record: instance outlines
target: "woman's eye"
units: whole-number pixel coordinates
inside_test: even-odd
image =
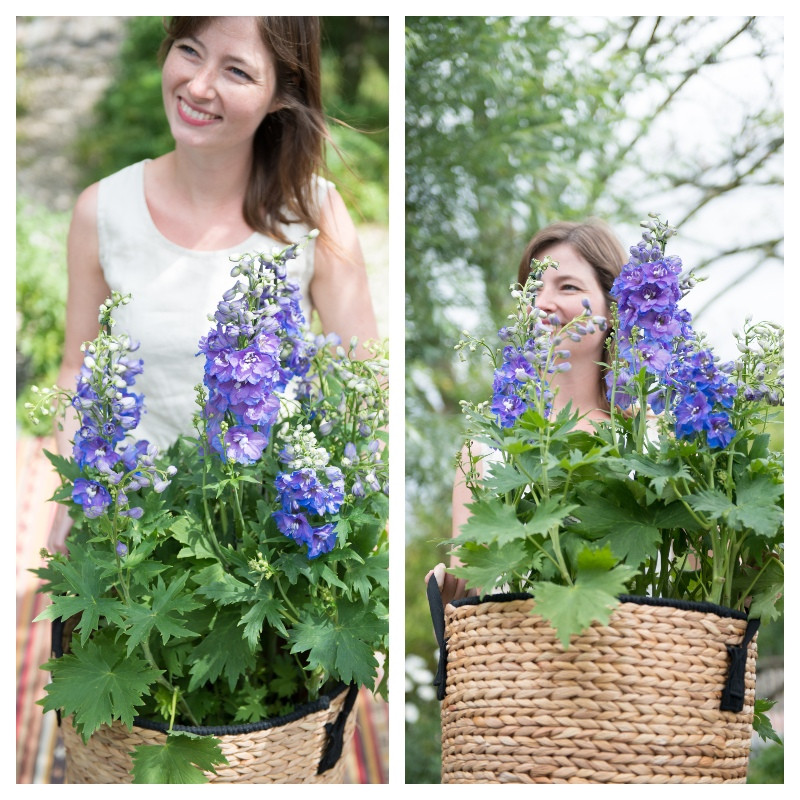
[[[244,80],[251,80],[251,77],[247,73],[240,69],[235,67],[231,67],[231,72],[238,77]]]
[[[180,50],[188,55],[197,55],[197,51],[194,48],[187,44],[178,44],[177,46]]]

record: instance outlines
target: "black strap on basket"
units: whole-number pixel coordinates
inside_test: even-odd
[[[348,717],[355,703],[359,687],[355,684],[351,684],[339,715],[333,723],[326,723],[325,727],[328,738],[327,743],[318,767],[317,774],[321,774],[335,766],[341,755],[343,749],[345,728]]]
[[[61,658],[63,655],[63,643],[64,621],[60,617],[52,620],[51,625],[51,653],[54,658]],[[57,724],[60,728],[61,722],[61,709],[56,709]]]
[[[745,677],[748,645],[754,637],[759,627],[760,619],[749,619],[742,642],[738,645],[726,644],[730,660],[728,675],[721,697],[720,710],[736,712],[741,712],[744,706],[745,688]]]
[[[437,699],[444,700],[446,690],[447,641],[445,638],[444,607],[439,586],[433,574],[427,582],[427,594],[434,631],[439,647],[438,669],[433,682],[437,689]]]

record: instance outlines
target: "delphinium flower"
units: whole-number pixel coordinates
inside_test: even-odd
[[[278,474],[275,480],[275,485],[282,510],[274,512],[273,516],[281,533],[307,548],[308,558],[314,558],[333,549],[336,543],[336,523],[312,524],[311,520],[321,520],[324,516],[336,514],[342,505],[345,495],[344,476],[338,467],[330,465],[330,455],[326,449],[318,445],[316,437],[308,424],[285,432],[285,438],[278,458],[287,466],[287,470]]]
[[[86,519],[95,519],[113,513],[115,518],[141,518],[144,509],[130,504],[129,494],[148,486],[159,492],[167,488],[176,468],[159,469],[155,464],[159,449],[145,440],[134,440],[131,434],[144,412],[143,396],[132,391],[136,378],[143,370],[142,360],[131,357],[138,347],[126,334],[115,335],[112,331],[114,323],[111,313],[131,299],[114,291],[111,297],[100,306],[99,319],[100,330],[97,338],[81,347],[84,357],[76,382],[76,390],[71,393],[57,387],[42,391],[34,388],[39,397],[37,410],[52,413],[53,403],[58,409],[71,404],[78,418],[78,429],[73,440],[73,458],[82,475],[74,480],[71,495],[72,501],[81,506]]]
[[[208,390],[203,416],[210,447],[227,460],[246,465],[257,462],[268,444],[270,432],[280,413],[280,395],[291,381],[307,372],[309,355],[313,351],[300,305],[298,287],[287,279],[286,261],[297,256],[302,248],[302,243],[265,255],[232,257],[236,262],[230,275],[240,280],[224,295],[211,319],[216,325],[199,343],[199,350],[205,357],[204,382]]]
[[[651,410],[658,415],[668,409],[678,437],[688,439],[704,433],[711,447],[726,447],[735,435],[728,413],[736,393],[736,386],[731,377],[731,365],[720,365],[713,353],[693,330],[689,312],[679,307],[679,302],[692,283],[683,272],[681,258],[665,254],[666,241],[676,232],[654,214],[642,224],[645,229],[642,240],[630,249],[630,259],[614,282],[611,292],[617,303],[618,326],[616,339],[617,363],[606,375],[609,397],[623,410],[635,402],[634,378],[642,369],[647,376],[646,400]]]
[[[568,342],[577,341],[597,329],[606,330],[606,318],[593,315],[587,299],[582,314],[574,320],[561,321],[555,314],[548,314],[535,306],[538,291],[542,285],[541,276],[546,268],[559,268],[557,263],[548,258],[541,262],[532,260],[530,276],[523,287],[512,288],[512,295],[517,301],[517,311],[508,317],[512,323],[498,330],[498,337],[507,344],[503,347],[500,365],[496,367],[493,378],[491,409],[501,427],[509,429],[528,408],[535,407],[545,417],[549,416],[554,396],[550,383],[552,374],[570,369]]]
[[[364,496],[376,486],[376,491],[387,491],[386,481],[380,468],[382,451],[380,437],[388,422],[386,402],[388,359],[377,343],[365,343],[365,347],[372,351],[372,357],[366,360],[355,358],[356,339],[351,340],[348,351],[343,347],[337,337],[329,335],[315,339],[315,350],[319,355],[312,359],[312,369],[297,386],[297,398],[306,409],[310,420],[314,421],[321,444],[342,455],[339,464],[345,471],[347,490],[356,496]]]
[[[174,475],[174,466],[163,472],[154,466],[159,450],[145,440],[133,440],[128,435],[137,425],[144,410],[143,396],[132,391],[136,378],[143,370],[142,360],[131,357],[138,347],[127,335],[113,335],[112,311],[131,300],[115,292],[100,308],[99,322],[101,330],[97,339],[83,346],[84,358],[72,404],[79,417],[79,428],[73,440],[73,457],[85,476],[74,481],[72,499],[81,506],[87,518],[97,518],[115,506],[119,516],[137,518],[142,515],[142,507],[130,507],[128,493],[147,486],[162,492],[169,483],[168,476]]]
[[[734,333],[740,355],[733,364],[743,399],[752,404],[764,403],[770,406],[783,406],[784,390],[784,347],[783,328],[779,325],[769,322],[752,323],[752,317],[747,317],[743,331]]]

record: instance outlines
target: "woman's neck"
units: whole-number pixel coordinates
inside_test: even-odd
[[[569,371],[556,373],[550,380],[550,384],[555,392],[555,398],[553,404],[553,412],[558,413],[571,402],[573,411],[577,410],[582,415],[586,415],[591,419],[607,418],[608,404],[601,388],[599,368],[595,362],[576,362]]]
[[[179,148],[164,156],[166,160],[164,167],[172,184],[183,196],[187,202],[198,209],[205,208],[223,208],[230,204],[240,207],[244,197],[249,179],[252,161],[252,155],[241,150],[210,154]]]

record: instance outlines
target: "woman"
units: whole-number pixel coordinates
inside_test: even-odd
[[[324,330],[361,343],[378,337],[361,250],[353,224],[335,187],[322,179],[324,144],[328,138],[320,96],[320,29],[317,17],[177,17],[168,22],[162,50],[162,95],[175,149],[165,155],[133,165],[87,188],[77,200],[68,236],[67,253],[69,283],[65,343],[58,384],[72,388],[82,362],[80,345],[97,335],[97,309],[113,290],[132,295],[133,301],[116,314],[116,329],[142,344],[136,356],[144,359],[145,371],[137,380],[136,391],[144,394],[147,411],[135,435],[165,448],[182,433],[190,433],[195,403],[194,386],[202,380],[202,365],[196,357],[198,339],[209,330],[208,315],[232,282],[227,258],[232,252],[269,252],[318,228],[321,236],[290,263],[289,274],[299,285],[306,316],[316,309]],[[65,540],[71,521],[61,505],[47,543],[50,550],[66,552]],[[59,452],[69,455],[77,421],[69,419],[57,436]]]
[[[536,306],[549,314],[554,314],[565,323],[584,313],[583,300],[587,298],[594,315],[608,316],[612,301],[610,290],[626,259],[625,251],[611,230],[602,221],[590,219],[582,223],[558,222],[545,227],[531,239],[523,254],[518,271],[518,284],[524,284],[528,277],[532,258],[541,261],[548,256],[558,263],[558,269],[545,269],[541,279],[543,284],[537,295]],[[609,419],[609,406],[605,391],[603,363],[607,362],[605,351],[607,336],[597,332],[582,337],[580,342],[570,343],[570,371],[555,373],[549,380],[555,394],[552,415],[556,414],[570,402],[582,414],[577,427],[591,432],[593,423]],[[465,582],[448,572],[444,563],[440,563],[426,575],[425,582],[435,575],[445,604],[453,600],[478,593],[478,589],[467,590]],[[458,536],[469,515],[467,507],[472,497],[462,475],[457,474],[453,490],[452,537]],[[462,463],[469,463],[466,448],[462,454]],[[458,566],[458,559],[451,556],[451,566]]]

